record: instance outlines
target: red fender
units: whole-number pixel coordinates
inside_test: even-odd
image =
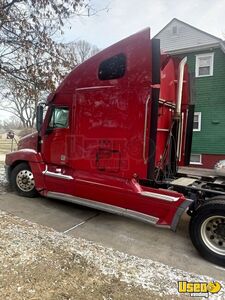
[[[13,168],[21,162],[27,162],[29,165],[34,176],[35,184],[36,189],[39,191],[43,190],[45,186],[44,181],[44,177],[42,173],[45,169],[45,165],[42,158],[41,154],[32,149],[23,149],[16,151],[6,154],[6,158],[5,160],[6,166],[9,170],[9,176]]]

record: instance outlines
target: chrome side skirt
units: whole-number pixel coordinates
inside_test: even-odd
[[[153,192],[148,192],[144,191],[140,193],[142,194],[141,195],[152,198],[154,198],[170,202],[174,202],[179,200],[180,199],[179,197],[175,197],[162,194],[155,193]]]
[[[141,213],[136,211],[134,211],[127,209],[104,203],[92,200],[82,198],[73,196],[68,194],[53,192],[49,192],[48,191],[46,196],[50,198],[57,199],[89,207],[95,209],[101,210],[115,214],[126,216],[132,218],[155,225],[158,222],[159,218]]]

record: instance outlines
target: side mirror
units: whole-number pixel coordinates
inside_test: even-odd
[[[40,131],[42,126],[43,120],[43,114],[44,110],[43,105],[39,104],[37,107],[36,116],[36,128],[39,133]]]

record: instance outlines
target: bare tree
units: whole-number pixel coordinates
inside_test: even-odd
[[[23,76],[24,66],[21,66],[18,62],[18,58],[25,57],[23,58],[27,61],[26,68],[33,68],[33,61],[28,59],[34,55],[34,51],[38,54],[42,55],[42,60],[36,68],[37,69],[40,65],[41,70],[44,62],[54,60],[59,56],[60,48],[53,38],[57,32],[61,32],[64,24],[64,20],[75,14],[81,14],[84,10],[89,8],[85,0],[61,0],[57,1],[49,0],[0,0],[0,63],[1,67],[0,71],[0,75],[4,77],[6,74],[18,79],[24,80]]]
[[[24,126],[31,127],[34,125],[35,113],[35,109],[38,103],[46,93],[53,91],[58,83],[64,76],[77,62],[76,58],[72,52],[65,46],[56,42],[55,39],[56,34],[63,33],[63,28],[65,20],[75,15],[88,15],[92,14],[92,9],[88,0],[60,0],[56,1],[50,0],[0,0],[0,69],[1,101],[0,105],[2,109],[12,113],[21,120]]]
[[[67,44],[69,48],[73,54],[74,57],[76,57],[78,63],[82,63],[83,62],[87,59],[94,55],[100,51],[97,46],[93,45],[88,42],[84,40],[78,40],[80,41],[75,41],[68,44]]]
[[[0,126],[0,128],[4,128],[6,130],[22,129],[23,127],[23,126],[19,118],[14,118],[16,117],[12,116],[7,119],[9,120],[5,120],[1,121]]]
[[[20,119],[24,127],[33,127],[35,119],[35,111],[37,104],[40,99],[40,91],[35,90],[35,82],[33,87],[31,84],[23,83],[25,84],[21,85],[16,80],[12,79],[7,81],[6,82],[4,88],[1,88],[2,100],[1,105],[3,110],[9,112],[15,116],[15,117]]]
[[[24,66],[23,71],[20,73],[23,79],[12,77],[14,76],[5,76],[0,85],[1,105],[2,110],[9,112],[20,119],[24,127],[33,127],[35,122],[37,104],[41,101],[45,101],[49,93],[53,91],[58,83],[76,63],[76,58],[69,52],[67,47],[62,46],[60,50],[60,55],[54,60],[45,61],[42,65],[43,56],[34,51],[34,54],[27,59],[23,57],[17,59],[20,66]],[[27,64],[31,65],[31,59],[32,61],[32,67],[26,67]]]

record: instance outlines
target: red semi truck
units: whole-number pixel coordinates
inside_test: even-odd
[[[170,228],[175,231],[181,215],[186,211],[190,216],[190,237],[197,250],[209,261],[225,266],[225,186],[208,178],[192,178],[178,173],[178,166],[188,165],[190,157],[194,108],[189,103],[188,71],[185,58],[179,61],[166,55],[160,55],[160,40],[150,39],[150,30],[146,29],[123,40],[102,51],[77,67],[67,76],[54,93],[49,96],[45,104],[40,104],[37,109],[37,132],[21,139],[18,146],[18,150],[6,155],[6,168],[9,179],[14,189],[22,196],[32,197],[38,194],[48,197],[67,201],[118,214],[135,218],[158,226]],[[43,119],[44,105],[48,109]]]

